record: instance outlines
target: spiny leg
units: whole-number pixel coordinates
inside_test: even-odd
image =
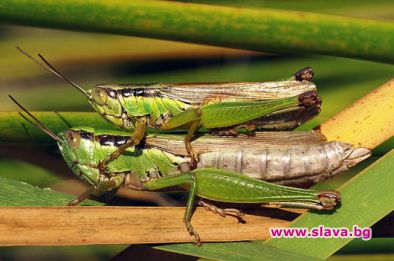
[[[181,185],[186,184],[190,184],[189,195],[184,216],[183,221],[186,227],[186,228],[190,235],[194,236],[195,240],[195,244],[199,246],[202,244],[200,237],[197,232],[193,227],[190,221],[192,216],[195,201],[196,193],[196,181],[192,173],[185,173],[175,176],[168,176],[161,178],[149,181],[143,183],[144,188],[151,190],[155,190],[173,186]]]
[[[66,205],[68,206],[76,206],[78,205],[90,196],[95,189],[96,188],[92,187],[79,194],[77,198],[71,201]]]
[[[224,136],[239,137],[239,136],[254,137],[255,135],[255,131],[257,128],[256,124],[250,123],[247,123],[239,125],[230,127],[225,127],[212,129],[210,130],[210,134],[216,136]]]
[[[238,134],[235,128],[233,127],[224,127],[222,128],[218,128],[212,129],[210,130],[210,134],[214,136],[227,136],[236,137]]]
[[[233,208],[220,208],[208,202],[201,199],[198,200],[198,205],[202,206],[205,209],[221,216],[221,217],[232,216],[236,218],[237,218],[240,223],[244,221],[242,217],[244,216],[243,212],[237,209]]]
[[[265,206],[277,208],[302,208],[320,210],[324,209],[319,203],[315,202],[288,202],[282,201],[284,202],[272,202],[262,203],[263,206]]]
[[[119,176],[115,176],[110,179],[106,181],[103,181],[98,184],[96,188],[92,187],[80,194],[78,197],[67,204],[69,206],[74,206],[78,205],[86,199],[91,195],[96,196],[94,197],[99,197],[104,193],[119,187],[123,182],[124,180],[124,176],[122,175],[117,175]]]
[[[197,157],[194,151],[193,151],[191,142],[193,138],[194,133],[198,130],[200,124],[200,120],[195,120],[197,121],[193,121],[184,139],[185,144],[187,153],[190,155],[191,159],[190,163],[191,169],[193,169],[197,168]]]
[[[147,121],[146,117],[138,117],[136,121],[136,126],[133,135],[132,139],[121,145],[114,151],[98,164],[98,169],[99,169],[101,173],[105,173],[108,163],[116,159],[125,152],[125,150],[131,147],[139,144],[144,137],[145,133],[146,125]]]
[[[195,169],[197,166],[197,157],[192,149],[191,142],[194,134],[198,129],[200,125],[201,117],[202,112],[201,112],[200,108],[192,108],[194,109],[189,109],[185,111],[174,116],[166,121],[161,127],[161,129],[166,130],[171,130],[183,125],[191,123],[190,127],[187,134],[184,139],[187,152],[191,156],[191,160],[190,165],[191,169]]]
[[[202,245],[201,239],[199,235],[195,229],[193,227],[190,221],[191,221],[196,194],[196,182],[193,182],[190,187],[189,195],[186,207],[185,215],[184,216],[183,221],[189,234],[195,238],[195,243],[198,247]]]

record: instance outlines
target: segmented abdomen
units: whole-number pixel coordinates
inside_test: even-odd
[[[314,184],[316,178],[323,179],[343,165],[344,161],[349,155],[352,149],[351,145],[345,143],[333,141],[320,144],[278,148],[266,148],[259,150],[249,150],[246,148],[240,151],[221,151],[204,153],[199,156],[199,168],[207,167],[223,169],[240,173],[251,177],[282,184],[292,184],[303,180],[306,184],[308,180]]]

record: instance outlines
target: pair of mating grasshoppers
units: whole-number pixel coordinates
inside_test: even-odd
[[[312,81],[313,71],[308,67],[299,71],[289,80],[272,82],[145,84],[127,84],[123,85],[103,84],[86,91],[62,75],[40,55],[41,62],[20,49],[25,55],[79,90],[88,100],[94,109],[107,120],[116,126],[133,132],[110,130],[97,130],[87,127],[77,127],[55,134],[11,96],[11,98],[27,115],[19,113],[28,121],[48,134],[56,141],[65,160],[76,175],[90,184],[91,188],[69,204],[77,205],[90,195],[99,196],[108,191],[115,190],[122,185],[138,190],[155,190],[177,186],[190,191],[184,218],[184,222],[189,233],[195,237],[195,242],[200,245],[201,239],[190,223],[193,208],[197,195],[199,204],[223,216],[232,215],[241,218],[242,213],[235,209],[220,209],[204,199],[223,202],[273,204],[279,206],[319,209],[333,209],[341,199],[337,191],[319,191],[283,186],[288,185],[299,186],[310,185],[351,167],[370,155],[370,150],[354,147],[341,141],[328,142],[317,132],[253,132],[257,130],[291,130],[319,113],[321,100]],[[171,130],[187,130],[185,138],[172,134],[147,134],[146,129]],[[194,132],[202,130],[225,136],[202,136],[193,141]],[[236,135],[244,131],[254,133],[252,137]]]

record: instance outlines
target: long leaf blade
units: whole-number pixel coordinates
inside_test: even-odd
[[[394,194],[392,176],[392,171],[394,168],[394,149],[342,186],[339,190],[342,196],[342,204],[335,214],[327,218],[317,213],[310,212],[301,216],[292,223],[290,227],[303,227],[310,228],[322,225],[335,228],[342,227],[347,227],[350,231],[355,224],[361,227],[369,227],[389,213],[394,209]],[[351,238],[318,238],[314,239],[298,238],[287,239],[283,238],[269,240],[264,244],[297,253],[302,253],[306,255],[325,259],[352,240]]]
[[[109,1],[99,0],[79,1],[75,0],[63,1],[39,0],[2,0],[0,4],[0,22],[88,31],[121,34],[173,40],[206,44],[262,51],[289,52],[298,53],[303,52],[394,62],[394,23],[384,22],[318,14],[268,9],[246,9],[164,1],[123,1],[115,0]]]

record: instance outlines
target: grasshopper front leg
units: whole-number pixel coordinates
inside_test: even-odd
[[[195,238],[195,244],[200,247],[202,243],[199,235],[190,222],[194,206],[197,190],[196,191],[197,186],[196,181],[192,173],[185,173],[175,176],[169,176],[149,181],[143,183],[144,188],[151,190],[155,190],[173,186],[184,185],[186,184],[190,186],[189,191],[189,196],[187,201],[186,208],[184,216],[183,221],[189,234]]]
[[[78,197],[67,204],[69,206],[74,206],[78,205],[90,196],[92,195],[96,197],[99,197],[106,192],[117,188],[122,184],[124,180],[124,176],[122,175],[118,175],[108,179],[110,180],[100,182],[97,186],[98,187],[92,187],[80,194]]]
[[[98,169],[99,169],[101,173],[105,173],[108,163],[116,159],[126,151],[126,149],[139,144],[144,137],[146,129],[147,119],[146,117],[140,117],[136,119],[135,130],[131,139],[131,140],[120,146],[103,160],[98,164]]]

